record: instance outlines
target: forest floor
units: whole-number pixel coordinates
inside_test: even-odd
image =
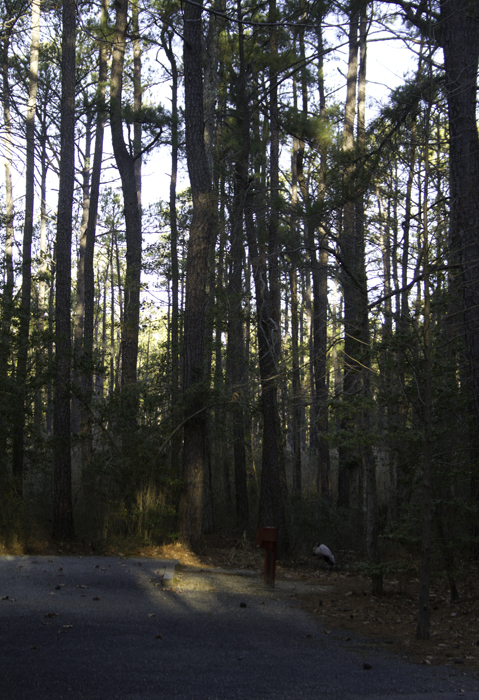
[[[418,599],[418,579],[412,576],[404,577],[391,576],[384,579],[384,596],[378,597],[371,596],[371,580],[357,572],[351,564],[331,568],[315,556],[277,562],[275,595],[292,598],[303,608],[318,618],[326,634],[333,632],[344,634],[343,641],[350,641],[350,635],[360,636],[371,646],[397,654],[406,660],[427,665],[448,664],[459,670],[479,670],[479,580],[476,571],[463,571],[457,582],[459,601],[450,603],[447,580],[435,578],[431,587],[431,635],[428,641],[415,640]],[[101,553],[117,556],[167,558],[178,560],[176,586],[181,590],[195,589],[214,590],[211,576],[225,574],[237,574],[233,586],[251,593],[254,586],[260,594],[263,587],[257,587],[257,575],[262,576],[264,553],[249,542],[220,536],[206,537],[203,554],[194,554],[178,543],[159,547],[153,546],[131,547],[122,552],[116,546]],[[27,551],[10,551],[0,548],[0,554],[88,554],[84,547],[72,545],[55,546],[40,543]]]
[[[449,588],[446,580],[436,579],[431,586],[431,635],[428,641],[415,640],[419,581],[415,578],[386,577],[384,583],[384,595],[380,597],[371,596],[371,580],[350,568],[332,568],[313,556],[296,561],[282,561],[277,564],[276,573],[277,589],[298,602],[300,606],[318,618],[324,627],[324,633],[344,631],[344,640],[348,642],[350,634],[367,638],[371,645],[399,655],[407,660],[428,665],[449,664],[458,669],[479,671],[479,581],[474,571],[457,581],[459,600],[454,603],[449,603]],[[161,548],[161,555],[178,559],[180,575],[182,570],[202,568],[206,571],[214,568],[263,572],[264,551],[243,542],[215,539],[205,547],[204,555],[194,555],[178,544]],[[186,582],[180,580],[179,587]]]

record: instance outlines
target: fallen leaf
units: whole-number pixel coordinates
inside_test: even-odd
[[[95,601],[99,601],[100,599],[99,597],[95,597],[91,600]]]
[[[155,639],[162,639],[162,635],[161,634],[157,634],[155,637]]]
[[[50,618],[61,615],[59,614],[61,613],[54,613],[50,612],[46,614],[43,616],[46,618]]]

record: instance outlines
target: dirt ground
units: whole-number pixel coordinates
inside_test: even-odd
[[[341,564],[341,553],[337,553],[337,566],[332,568],[312,555],[295,561],[278,561],[274,595],[294,599],[301,607],[320,619],[326,634],[333,632],[344,634],[343,641],[350,641],[350,635],[363,637],[366,644],[399,654],[406,660],[429,665],[449,663],[457,671],[461,669],[479,671],[479,580],[473,571],[463,575],[456,581],[460,597],[458,602],[450,603],[447,581],[435,578],[431,590],[431,635],[428,641],[415,640],[418,599],[418,580],[414,576],[407,578],[387,577],[384,584],[384,596],[372,597],[370,580],[356,572],[352,565]],[[192,589],[215,590],[219,585],[261,595],[265,588],[257,583],[261,580],[264,562],[264,551],[243,540],[236,541],[226,537],[216,537],[206,541],[203,555],[193,554],[178,543],[161,547],[148,546],[122,552],[115,548],[103,553],[116,556],[173,558],[179,561],[174,585],[179,592]],[[89,554],[81,546],[67,545],[53,548],[47,544],[28,552],[2,550],[0,554],[40,553]]]
[[[431,590],[431,635],[428,641],[415,640],[418,600],[418,579],[385,578],[384,595],[376,598],[370,594],[371,584],[369,579],[345,568],[332,568],[312,556],[296,562],[277,563],[275,594],[294,598],[302,607],[321,620],[326,634],[334,630],[344,633],[344,640],[349,642],[350,634],[366,638],[367,643],[398,654],[407,660],[428,665],[449,664],[456,669],[479,670],[479,582],[472,574],[457,581],[460,598],[458,602],[450,604],[447,581],[435,580]],[[193,555],[177,545],[162,548],[162,555],[179,559],[177,587],[188,587],[188,572],[193,579],[193,572],[212,570],[257,572],[262,575],[264,558],[263,550],[256,550],[250,545],[240,542],[228,547],[208,547],[204,556]],[[249,576],[237,576],[235,585],[251,588],[251,580]]]

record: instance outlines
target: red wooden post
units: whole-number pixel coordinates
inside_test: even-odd
[[[278,527],[260,527],[257,531],[257,536],[256,540],[258,546],[265,549],[264,583],[273,587],[274,587],[275,581],[275,573],[277,549],[278,531]]]

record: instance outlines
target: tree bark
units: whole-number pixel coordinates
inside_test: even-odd
[[[84,319],[82,357],[84,369],[81,382],[82,400],[80,411],[80,423],[82,466],[83,472],[87,468],[91,461],[93,449],[91,426],[91,416],[86,404],[92,400],[93,391],[94,296],[95,281],[94,276],[94,252],[100,188],[103,151],[104,129],[106,117],[106,103],[105,105],[107,74],[107,57],[108,47],[106,42],[107,30],[108,0],[102,0],[100,19],[99,42],[99,68],[97,92],[97,109],[95,131],[95,142],[91,178],[88,220],[85,235],[84,268]],[[86,491],[90,491],[90,486],[85,482]]]
[[[47,118],[48,102],[44,99],[39,115],[41,122],[39,138],[41,176],[40,181],[40,263],[38,273],[38,305],[37,330],[40,342],[36,350],[36,367],[43,368],[47,366],[47,349],[43,341],[45,329],[46,316],[48,305],[48,287],[52,284],[50,268],[51,261],[49,260],[47,234],[47,207],[46,203],[47,179],[49,168],[49,163],[47,157]],[[37,389],[37,393],[35,401],[35,422],[40,433],[46,426],[44,419],[44,399],[49,393],[44,391],[44,386],[40,385]],[[51,344],[51,335],[48,340],[48,344]]]
[[[297,280],[299,272],[301,242],[298,227],[298,168],[300,157],[300,143],[296,135],[293,139],[293,149],[291,159],[291,185],[292,189],[291,202],[292,211],[290,221],[290,231],[291,235],[290,246],[291,250],[290,255],[291,264],[289,273],[290,277],[291,303],[292,377],[292,425],[291,430],[292,436],[293,470],[292,490],[297,496],[301,496],[302,490],[302,461],[301,438],[301,411],[302,407],[301,384],[301,378],[299,362],[299,328],[298,305],[298,287]],[[297,112],[297,87],[296,76],[293,80],[293,102],[295,114]]]
[[[205,393],[207,389],[204,362],[204,345],[206,298],[206,288],[208,276],[208,257],[213,228],[213,203],[211,189],[211,178],[205,150],[204,130],[202,55],[202,2],[194,4],[187,3],[184,7],[185,117],[187,162],[193,202],[193,216],[190,228],[187,258],[184,322],[184,357],[183,384],[186,402],[185,413],[183,465],[183,480],[185,487],[180,499],[179,512],[179,524],[183,540],[194,549],[199,546],[202,531],[203,485],[205,464],[206,406]]]
[[[55,369],[53,430],[54,450],[54,503],[53,536],[55,540],[73,538],[74,532],[71,479],[70,418],[71,326],[70,310],[71,296],[71,267],[72,215],[74,185],[75,131],[76,27],[76,0],[64,0],[62,11],[62,84],[60,142],[60,176],[57,223],[55,330],[56,367]]]
[[[110,118],[113,148],[116,162],[120,173],[124,204],[126,231],[126,259],[124,315],[122,327],[122,362],[121,385],[123,396],[124,443],[126,447],[131,446],[131,440],[136,428],[137,412],[137,402],[135,394],[137,377],[138,341],[139,331],[141,258],[142,252],[141,209],[138,194],[138,182],[135,155],[129,152],[125,143],[123,132],[122,105],[123,78],[128,21],[128,0],[119,0],[115,3],[116,13],[115,34],[112,55],[110,97]]]
[[[376,462],[371,441],[371,410],[369,405],[371,398],[371,347],[365,255],[366,246],[365,233],[365,215],[364,196],[361,192],[356,205],[356,230],[361,257],[360,264],[360,278],[364,286],[359,292],[361,304],[360,315],[362,381],[362,395],[364,404],[361,409],[361,427],[364,435],[363,460],[365,473],[367,514],[366,533],[367,551],[372,570],[371,578],[373,595],[383,595],[383,578],[379,542],[378,501],[376,471]],[[366,147],[366,125],[365,121],[366,91],[367,39],[368,28],[367,5],[365,2],[361,12],[359,30],[359,54],[360,58],[358,76],[358,118],[357,141],[359,156],[364,155]]]
[[[472,390],[477,417],[479,421],[479,183],[479,142],[476,115],[477,91],[477,77],[479,54],[479,6],[466,0],[441,0],[441,35],[445,65],[445,76],[449,124],[450,204],[450,233],[453,255],[457,256],[461,266],[467,349],[472,382]]]
[[[215,138],[216,126],[216,118],[215,109],[218,95],[219,75],[218,69],[219,51],[219,37],[225,21],[220,19],[220,13],[225,13],[225,0],[214,0],[213,5],[214,12],[209,16],[207,34],[203,52],[204,84],[203,96],[204,118],[205,118],[204,129],[205,148],[208,165],[211,176],[213,175]]]
[[[178,165],[179,133],[178,92],[178,69],[172,43],[174,35],[173,31],[165,24],[162,31],[162,44],[170,64],[172,97],[171,98],[172,111],[171,142],[171,173],[169,193],[170,225],[171,290],[171,404],[173,408],[177,407],[179,401],[180,373],[179,344],[180,325],[179,308],[179,273],[178,250],[178,228],[176,206],[177,197],[176,196]],[[171,473],[175,475],[180,474],[181,431],[177,431],[172,439],[171,450]]]
[[[74,381],[75,387],[72,399],[72,433],[79,433],[81,429],[80,415],[81,411],[81,402],[78,393],[80,388],[81,362],[84,332],[85,298],[85,257],[87,240],[86,236],[89,216],[90,198],[90,172],[92,118],[91,111],[86,115],[85,142],[85,151],[83,167],[82,188],[82,215],[79,234],[79,251],[77,267],[77,281],[74,323],[74,346],[73,350],[74,364]]]
[[[349,407],[354,396],[359,391],[360,369],[353,358],[358,357],[358,329],[357,322],[359,314],[358,301],[359,292],[350,273],[356,271],[358,260],[355,220],[355,205],[352,197],[353,179],[353,169],[350,162],[353,156],[354,144],[354,128],[356,112],[356,96],[358,61],[358,40],[359,12],[355,11],[351,16],[349,30],[349,53],[347,83],[347,92],[343,133],[343,151],[345,155],[344,173],[345,203],[343,211],[342,231],[340,237],[340,249],[345,266],[341,270],[341,280],[343,289],[344,311],[344,352],[342,398],[346,415],[342,420],[342,431],[349,432],[354,430],[354,418]],[[350,508],[351,504],[351,489],[361,467],[361,460],[355,449],[345,445],[339,445],[338,506]]]
[[[5,132],[3,139],[5,154],[5,212],[6,216],[5,227],[5,255],[6,277],[3,288],[1,337],[0,338],[0,389],[4,397],[0,411],[0,477],[2,481],[6,479],[8,473],[7,456],[7,443],[9,428],[9,401],[4,398],[10,395],[9,378],[9,370],[11,350],[11,326],[13,314],[14,271],[13,264],[14,224],[14,207],[12,177],[12,121],[10,105],[11,101],[9,74],[9,58],[10,34],[8,31],[2,41],[2,100]]]
[[[285,512],[284,495],[281,480],[279,441],[277,433],[279,418],[277,401],[278,381],[276,346],[276,335],[278,327],[273,317],[270,287],[268,283],[268,268],[266,251],[259,247],[254,222],[255,205],[253,187],[247,180],[243,180],[245,226],[249,252],[255,287],[259,364],[260,372],[263,426],[262,449],[262,464],[258,521],[259,526],[278,526],[278,552],[283,553],[289,552],[289,536]],[[242,113],[244,150],[249,153],[250,129],[250,113],[249,100],[244,99]]]
[[[15,414],[15,422],[13,431],[12,472],[17,493],[22,494],[23,488],[24,453],[24,439],[27,395],[27,368],[28,360],[32,281],[31,276],[31,253],[33,232],[35,163],[35,117],[38,80],[39,42],[40,18],[40,0],[33,0],[32,5],[32,36],[30,52],[29,93],[25,123],[26,131],[26,172],[25,213],[22,256],[22,289],[20,307],[19,338],[16,379],[17,379],[17,393],[18,409]]]
[[[328,429],[328,401],[329,395],[327,361],[328,331],[328,265],[327,236],[325,228],[320,225],[317,235],[318,243],[316,243],[313,227],[308,225],[308,245],[310,249],[313,284],[312,349],[314,421],[312,428],[316,435],[315,443],[318,454],[318,466],[317,489],[326,503],[331,503],[330,449],[327,437]],[[326,119],[326,103],[324,83],[322,54],[324,49],[321,19],[317,26],[317,32],[319,58],[318,75],[318,85],[320,112],[321,118]],[[325,145],[320,145],[320,192],[324,191],[324,174],[326,169],[327,155]],[[303,99],[303,114],[307,115],[307,78],[305,74],[302,81]],[[303,174],[300,180],[304,183],[301,190],[307,189]],[[304,42],[302,42],[302,55],[305,55]],[[316,254],[316,244],[319,250]]]
[[[280,129],[279,120],[278,89],[278,78],[277,65],[279,48],[278,43],[278,21],[276,0],[269,0],[268,21],[270,25],[269,39],[270,57],[269,76],[270,80],[269,93],[270,160],[270,191],[268,236],[268,275],[270,291],[271,315],[270,322],[275,325],[275,330],[271,337],[277,361],[279,359],[281,348],[281,299],[279,257],[280,248],[279,241],[279,199],[280,195],[279,176]]]
[[[228,323],[227,374],[234,404],[232,410],[236,516],[237,524],[242,527],[248,524],[249,511],[246,468],[245,431],[245,421],[242,400],[246,393],[247,385],[247,370],[245,358],[245,350],[242,276],[244,256],[244,237],[243,232],[245,187],[248,181],[249,139],[242,138],[238,158],[235,164],[235,172],[233,222],[231,232],[229,285],[228,294],[229,306]],[[239,73],[237,85],[237,109],[240,114],[247,97],[246,92],[247,85],[243,34],[241,0],[238,4]],[[238,118],[238,131],[243,137],[243,120]]]
[[[432,393],[432,356],[431,333],[431,309],[429,267],[428,212],[427,202],[428,194],[428,143],[426,143],[425,161],[426,165],[426,179],[424,197],[423,229],[424,235],[423,257],[424,263],[424,329],[423,334],[424,356],[424,439],[422,473],[422,526],[419,606],[416,629],[416,639],[429,639],[430,632],[429,627],[431,610],[429,597],[431,573],[432,521],[432,457],[433,443],[432,406],[433,402]]]
[[[132,32],[133,54],[133,106],[135,118],[134,123],[134,132],[133,151],[135,160],[134,165],[138,202],[141,211],[141,181],[142,159],[141,151],[142,149],[142,129],[141,120],[137,118],[142,108],[142,54],[139,21],[139,0],[132,0]]]

